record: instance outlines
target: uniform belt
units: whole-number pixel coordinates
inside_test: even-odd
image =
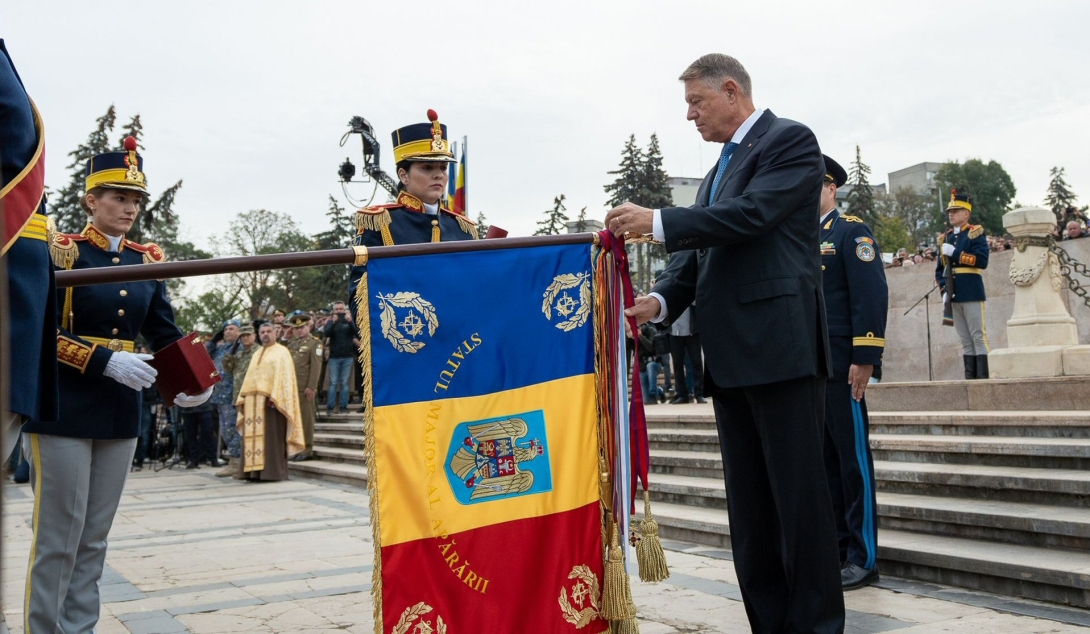
[[[135,342],[131,340],[109,339],[97,337],[78,335],[81,338],[89,342],[105,347],[110,350],[116,352],[122,351],[132,353],[135,349]]]
[[[953,272],[957,274],[973,274],[980,275],[982,274],[981,269],[970,267],[954,267]]]
[[[47,217],[41,214],[34,213],[19,235],[20,238],[26,238],[40,240],[49,242],[49,230]]]

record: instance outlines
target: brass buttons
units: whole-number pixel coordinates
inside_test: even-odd
[[[111,334],[116,335],[119,333],[119,329],[117,328],[113,328],[111,332]]]
[[[126,297],[128,293],[127,294],[127,290],[123,289],[121,290],[120,291],[120,296],[122,297]]]
[[[439,225],[439,221],[437,219],[433,219],[430,224],[434,227]]]
[[[118,316],[124,316],[125,314],[125,313],[124,309],[119,309],[118,312]]]
[[[112,258],[112,263],[117,264],[121,263],[120,262],[120,258],[119,257],[116,257]]]

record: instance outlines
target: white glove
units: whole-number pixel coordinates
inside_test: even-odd
[[[942,254],[948,257],[952,257],[955,251],[955,246],[948,243],[944,243],[941,247]]]
[[[134,390],[150,387],[157,376],[157,370],[146,363],[146,361],[153,359],[153,355],[147,354],[137,354],[120,351],[112,354],[104,371],[104,375]]]
[[[198,406],[206,402],[210,397],[213,391],[213,387],[210,387],[198,395],[190,396],[180,392],[173,401],[178,407],[186,408]]]
[[[942,294],[942,302],[945,306],[945,304],[947,300],[947,294],[948,293],[944,292]]]

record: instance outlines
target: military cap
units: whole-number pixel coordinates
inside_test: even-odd
[[[395,130],[392,134],[395,164],[404,161],[428,161],[455,162],[447,135],[447,127],[439,122],[437,112],[429,109],[427,113],[429,123],[412,124]]]
[[[833,182],[838,188],[843,187],[847,180],[847,173],[841,165],[831,158],[823,154],[824,166],[825,173],[823,179]]]
[[[124,151],[115,151],[99,154],[88,160],[85,170],[85,193],[100,187],[138,191],[144,195],[148,194],[143,167],[143,158],[137,153],[138,143],[134,136],[128,136],[124,141]]]
[[[947,207],[947,211],[962,208],[971,212],[972,208],[972,199],[970,195],[966,194],[958,194],[956,189],[951,189],[951,196]]]
[[[311,321],[311,316],[302,310],[295,310],[286,320],[286,322],[293,327],[297,327],[305,325]]]
[[[239,335],[246,334],[255,334],[255,330],[254,326],[250,324],[246,324],[239,327]]]

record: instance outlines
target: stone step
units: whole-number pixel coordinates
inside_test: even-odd
[[[690,542],[727,549],[731,549],[728,516],[726,509],[698,507],[653,501],[651,508],[652,514],[659,526],[659,533],[662,538]],[[642,512],[635,517],[642,520]],[[637,508],[642,511],[642,505],[637,503]]]
[[[1052,506],[1041,504],[994,501],[879,492],[877,498],[879,525],[884,528],[1049,548],[1062,548],[1090,552],[1090,509]]]
[[[1082,411],[949,411],[875,412],[869,412],[871,434],[934,435],[965,435],[1027,437],[1090,438],[1090,412]]]
[[[1090,508],[1090,471],[956,464],[896,462],[876,460],[874,464],[878,490],[888,492],[1011,502]]]
[[[316,447],[331,448],[353,448],[363,450],[365,443],[365,437],[361,434],[321,433],[314,433],[314,444]]]
[[[947,436],[892,434],[870,434],[870,443],[875,460],[926,463],[976,464],[1054,469],[1090,469],[1090,438],[1031,438],[976,436]]]
[[[709,478],[664,474],[657,474],[650,478],[649,489],[651,500],[655,502],[659,502],[705,508],[726,509],[726,494],[724,482],[721,476],[716,478]]]
[[[667,428],[667,429],[648,430],[649,449],[659,449],[673,451],[715,452],[717,455],[720,451],[718,435],[717,431]]]
[[[920,534],[912,532],[884,529],[879,531],[879,568],[884,574],[1075,606],[1083,608],[1090,607],[1090,553],[1048,548],[998,543],[967,538]]]
[[[661,449],[651,449],[650,454],[650,461],[651,471],[656,474],[667,474],[696,477],[723,479],[723,467],[721,458],[719,453],[665,450]]]
[[[289,462],[289,469],[292,475],[296,475],[307,478],[366,488],[367,484],[367,468],[360,464],[332,462],[325,460],[310,460],[299,462]]]
[[[1070,376],[1034,379],[1004,379],[919,382],[888,382],[867,387],[868,411],[945,411],[956,410],[969,411],[1024,410],[1028,407],[1038,410],[1090,411],[1090,390],[1087,390],[1086,377]]]
[[[361,422],[316,422],[315,429],[316,432],[327,432],[341,434],[350,434],[363,435],[364,431],[364,424]]]
[[[714,417],[709,417],[708,419],[692,418],[681,418],[655,419],[650,417],[650,413],[648,413],[647,423],[649,431],[658,431],[672,429],[686,431],[690,430],[707,431],[716,431],[717,429]]]
[[[366,466],[366,459],[364,451],[362,449],[353,449],[338,447],[331,447],[315,444],[314,449],[314,456],[320,460],[337,463],[345,463]]]

